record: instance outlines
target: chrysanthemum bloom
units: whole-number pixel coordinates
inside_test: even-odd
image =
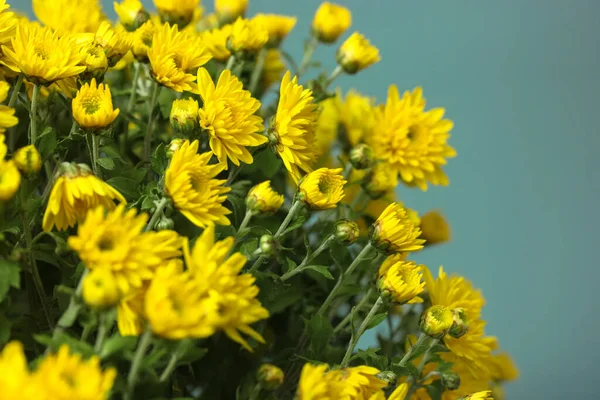
[[[94,78],[92,81],[83,85],[79,90],[72,103],[73,117],[80,127],[87,130],[99,130],[110,126],[119,114],[120,109],[113,109],[112,95],[108,85],[102,84],[97,85]]]
[[[352,22],[352,18],[350,10],[345,7],[333,3],[325,2],[320,5],[313,19],[312,28],[313,32],[320,41],[326,43],[333,43],[349,28]]]
[[[488,374],[493,363],[492,352],[498,345],[497,338],[492,336],[485,336],[485,321],[479,319],[470,321],[467,332],[463,335],[457,338],[447,335],[444,339],[444,345],[458,357],[464,360],[468,365],[469,369],[473,375],[479,377]]]
[[[321,168],[307,174],[300,182],[298,189],[302,199],[311,209],[321,210],[335,208],[340,201],[344,198],[344,186],[347,182],[342,175],[343,168],[333,169]]]
[[[338,135],[338,128],[340,120],[339,103],[337,97],[331,97],[320,102],[318,109],[319,114],[316,125],[315,135],[316,147],[318,150],[318,156],[320,157],[329,155],[332,143],[335,141]]]
[[[354,74],[380,61],[381,58],[378,49],[374,46],[361,34],[355,31],[341,46],[337,53],[337,62],[347,74]]]
[[[78,399],[101,400],[107,399],[114,382],[117,372],[114,368],[101,369],[100,358],[95,355],[84,361],[80,354],[71,353],[68,345],[64,344],[59,349],[58,353],[45,356],[40,362],[38,367],[33,376],[44,389],[45,398],[56,399]]]
[[[6,0],[0,0],[0,45],[5,43],[9,41],[14,35],[18,20],[12,12],[8,11],[10,5],[6,4]]]
[[[203,106],[198,113],[201,127],[209,136],[209,142],[210,148],[227,170],[227,159],[231,160],[235,165],[239,166],[241,161],[250,165],[253,161],[253,157],[246,147],[257,146],[267,142],[267,137],[258,133],[264,131],[263,121],[261,117],[255,114],[260,107],[260,102],[252,97],[251,93],[244,89],[241,81],[227,69],[222,72],[216,86],[206,68],[199,68],[197,79],[199,93],[203,101]]]
[[[373,225],[373,230],[370,236],[371,243],[379,250],[389,253],[397,253],[418,251],[423,248],[425,241],[419,238],[421,232],[417,225],[411,220],[406,209],[400,204],[396,203],[392,203],[384,210]]]
[[[103,48],[92,42],[81,47],[80,52],[84,57],[81,64],[85,66],[86,68],[85,72],[80,75],[81,80],[86,81],[96,78],[101,80],[108,69],[108,59]]]
[[[35,147],[34,145],[28,145],[19,149],[15,152],[13,156],[13,160],[18,169],[24,173],[29,174],[37,172],[41,169],[42,163],[41,155]]]
[[[6,162],[5,157],[7,152],[7,148],[4,142],[5,138],[3,133],[0,133],[0,201],[8,201],[14,196],[19,187],[21,180],[21,176],[17,167],[12,160]]]
[[[198,114],[199,108],[198,102],[195,99],[190,98],[186,99],[177,99],[173,101],[170,116],[170,123],[175,132],[186,134],[189,134],[195,131],[199,126]]]
[[[421,317],[420,326],[421,331],[431,337],[437,339],[443,338],[451,327],[453,322],[453,318],[451,310],[444,306],[434,305],[424,311]]]
[[[42,28],[33,24],[20,24],[17,28],[15,37],[11,40],[12,48],[1,46],[4,53],[3,63],[12,70],[16,72],[21,72],[32,81],[47,85],[58,80],[78,75],[87,68],[80,64],[86,56],[80,52],[80,47],[70,35],[61,36],[47,27]]]
[[[18,118],[14,116],[15,112],[15,109],[0,104],[0,134],[4,133],[6,129],[15,126],[18,122]],[[0,103],[4,102],[7,98],[10,87],[8,83],[4,81],[0,81]]]
[[[193,142],[186,141],[173,155],[170,164],[166,172],[165,183],[166,191],[173,201],[176,208],[187,218],[196,225],[202,227],[216,223],[223,225],[230,225],[230,220],[225,216],[232,212],[223,206],[227,193],[232,189],[223,185],[227,180],[214,179],[224,168],[223,164],[208,165],[213,153],[197,154],[199,144],[198,140]]]
[[[491,395],[491,391],[489,390],[484,390],[486,391],[482,391],[471,394],[460,398],[459,400],[494,400],[492,396]]]
[[[368,399],[375,393],[388,386],[387,382],[375,376],[381,371],[376,368],[362,365],[359,366],[333,370],[327,373],[331,379],[336,381],[335,387],[339,390],[339,398],[346,399]]]
[[[104,207],[98,207],[88,212],[84,222],[79,225],[77,235],[69,237],[68,244],[77,253],[88,269],[93,270],[97,268],[107,268],[112,271],[121,295],[125,295],[132,289],[140,288],[144,281],[151,280],[157,268],[165,263],[170,259],[180,256],[181,239],[176,231],[168,230],[142,232],[148,220],[148,215],[144,213],[137,215],[137,209],[125,210],[124,204],[120,204],[117,208],[105,214]]]
[[[214,5],[215,11],[219,20],[223,22],[228,22],[233,21],[239,17],[243,17],[245,15],[248,4],[248,0],[215,0]]]
[[[278,49],[268,49],[266,53],[265,58],[262,75],[261,77],[262,81],[262,86],[265,88],[269,88],[273,84],[281,81],[286,67],[280,52]]]
[[[114,9],[119,18],[119,22],[130,31],[132,31],[138,28],[149,19],[148,13],[144,10],[143,5],[140,0],[125,0],[120,3],[114,1]]]
[[[422,280],[422,265],[418,265],[411,261],[398,261],[389,268],[381,277],[378,282],[378,287],[382,296],[397,304],[414,303],[419,303],[423,301],[418,295],[423,291],[425,284]]]
[[[116,280],[109,267],[107,268],[98,267],[87,274],[83,281],[82,290],[83,298],[87,305],[95,309],[104,309],[114,307],[119,301],[120,295]]]
[[[115,28],[108,22],[104,20],[98,29],[95,35],[94,42],[104,50],[107,58],[109,67],[113,67],[128,53],[132,46],[133,42],[133,35],[130,33],[124,30],[122,26]]]
[[[394,390],[388,398],[387,400],[404,400],[408,392],[409,387],[407,383],[402,383]]]
[[[328,366],[324,364],[317,365],[306,363],[302,369],[297,388],[296,397],[299,400],[311,400],[332,399],[337,398],[332,396],[336,395],[332,386],[332,379],[327,378],[327,372]]]
[[[231,55],[231,52],[228,48],[227,43],[232,31],[232,25],[228,24],[221,27],[217,28],[201,33],[203,43],[214,59],[221,62],[226,62]]]
[[[296,25],[297,18],[295,17],[273,14],[264,14],[260,13],[253,17],[254,20],[259,20],[260,24],[267,30],[269,38],[268,41],[269,45],[276,47],[279,46],[282,41]]]
[[[519,378],[519,371],[516,366],[510,355],[506,353],[493,354],[491,370],[492,379],[499,382],[513,381]]]
[[[248,20],[240,17],[232,24],[231,33],[229,37],[228,46],[232,52],[239,52],[256,53],[265,46],[269,39],[269,35],[267,30],[260,20]]]
[[[172,24],[177,24],[181,28],[182,28],[192,21],[195,13],[200,10],[200,0],[154,0],[154,3],[160,15],[163,22],[168,22]]]
[[[283,384],[284,378],[284,373],[280,368],[273,364],[265,363],[260,366],[257,374],[257,378],[260,383],[265,389],[270,390],[275,390]]]
[[[2,399],[37,400],[45,398],[45,393],[34,380],[29,372],[23,346],[20,342],[12,341],[5,345],[0,355],[0,387],[2,390],[0,395]]]
[[[130,290],[128,294],[122,296],[117,307],[117,326],[122,337],[123,336],[137,336],[143,333],[146,327],[146,323],[144,318],[144,302],[146,293],[150,283],[150,282],[143,284],[141,288],[134,290]],[[181,260],[177,259],[171,259],[167,264],[174,264],[181,263]]]
[[[374,98],[363,95],[351,89],[345,96],[343,100],[339,98],[338,108],[339,107],[340,122],[343,128],[344,136],[351,148],[363,141],[368,141],[372,134],[375,121],[374,115],[375,103]]]
[[[133,34],[133,38],[132,51],[136,59],[141,62],[148,62],[148,53],[153,43],[154,35],[157,30],[157,28],[152,21],[153,20],[149,20],[137,28]]]
[[[314,133],[318,116],[317,105],[313,103],[313,96],[311,91],[298,84],[297,76],[292,79],[289,70],[283,77],[280,88],[280,97],[274,123],[269,129],[269,138],[295,182],[300,180],[303,171],[307,173],[312,171],[312,167],[317,157],[316,139]]]
[[[421,218],[421,225],[420,225],[422,232],[421,237],[426,240],[427,245],[448,242],[451,238],[450,226],[444,216],[439,211],[435,210],[424,214]]]
[[[195,88],[196,75],[195,74],[197,68],[203,65],[210,60],[211,55],[206,49],[200,37],[193,37],[184,32],[179,32],[177,25],[170,26],[166,23],[156,31],[152,40],[152,45],[148,52],[149,59],[153,77],[160,84],[178,92],[189,91]]]
[[[401,99],[397,89],[393,84],[389,89],[386,106],[376,109],[374,131],[378,133],[370,138],[370,143],[378,158],[385,160],[398,171],[402,180],[407,184],[416,186],[423,190],[427,190],[427,182],[437,185],[448,185],[448,179],[441,167],[446,164],[446,159],[456,156],[456,151],[446,143],[453,125],[451,120],[442,119],[445,112],[443,108],[436,108],[429,111],[424,111],[425,101],[422,96],[422,91],[419,87],[411,93],[406,91]]]
[[[36,16],[42,23],[63,35],[65,33],[92,33],[97,30],[101,22],[106,19],[102,11],[100,4],[100,0],[33,0],[33,9]]]
[[[373,198],[378,198],[395,189],[398,183],[398,175],[397,171],[384,162],[378,162],[369,172],[366,176],[363,182],[363,186],[367,193]]]
[[[249,210],[256,214],[268,214],[277,212],[284,202],[284,196],[273,190],[271,186],[271,181],[268,180],[257,185],[250,189],[246,198],[246,205]]]
[[[57,230],[65,230],[84,220],[89,211],[101,205],[109,211],[116,207],[114,200],[125,203],[125,199],[118,191],[93,175],[89,167],[83,164],[74,164],[63,162],[61,166],[61,174],[56,180],[52,188],[43,220],[43,231],[50,232],[55,225]]]

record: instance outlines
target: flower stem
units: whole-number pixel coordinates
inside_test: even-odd
[[[98,332],[95,343],[94,350],[95,353],[99,353],[101,350],[109,327],[108,325],[109,323],[106,312],[102,312],[99,319],[100,319],[98,327]]]
[[[335,69],[334,69],[329,77],[325,83],[325,89],[326,89],[334,82],[337,77],[343,73],[343,68],[339,65],[337,65]]]
[[[351,338],[345,355],[341,363],[341,367],[346,367],[353,352],[355,347],[358,342],[360,338],[367,329],[367,327],[373,317],[383,304],[383,300],[381,296],[380,296],[375,303],[361,324],[356,334],[353,333]]]
[[[30,120],[30,144],[35,144],[37,137],[37,109],[39,94],[41,89],[40,84],[34,83],[34,85],[31,103]]]
[[[299,201],[295,201],[291,207],[286,217],[283,222],[278,229],[274,236],[274,239],[279,239],[283,234],[288,226],[302,206],[302,203]]]
[[[357,305],[355,306],[353,311],[346,316],[334,329],[333,332],[333,336],[334,336],[341,330],[351,321],[353,313],[360,311],[368,300],[371,295],[373,291],[373,288],[370,288],[368,292],[364,295]]]
[[[77,286],[75,292],[71,297],[67,308],[59,319],[55,328],[53,332],[53,338],[55,338],[67,328],[71,326],[76,319],[80,310],[82,305],[78,298],[81,297],[83,286],[83,282],[88,273],[88,269],[86,268],[81,276]]]
[[[97,163],[99,151],[99,139],[100,139],[98,135],[92,133],[88,133],[87,136],[89,153],[91,166],[95,176],[101,178],[100,172],[98,168]]]
[[[134,61],[134,71],[133,75],[132,86],[130,95],[126,110],[127,114],[131,114],[132,111],[136,101],[137,95],[137,84],[139,77],[141,68],[140,67],[140,63],[136,61],[135,63]]]
[[[339,289],[342,285],[346,277],[351,275],[363,259],[364,259],[371,253],[372,247],[370,241],[362,250],[353,261],[346,271],[340,275],[336,284],[320,308],[317,313],[317,315],[323,315],[327,310],[336,296]]]
[[[142,336],[139,342],[128,374],[127,381],[127,390],[125,394],[125,399],[131,399],[136,382],[138,373],[141,366],[141,363],[148,347],[149,347],[151,341],[152,335],[151,329],[148,327]]]
[[[311,35],[306,47],[301,63],[298,69],[298,77],[304,74],[307,70],[312,57],[318,45],[318,40],[315,35]]]
[[[152,94],[148,110],[148,122],[145,136],[144,141],[144,156],[143,161],[148,163],[148,171],[150,174],[151,168],[149,163],[150,157],[152,138],[154,118],[154,110],[156,106],[161,87],[158,83],[154,82]]]
[[[227,63],[226,64],[225,69],[227,69],[231,70],[235,62],[235,57],[232,53],[228,59]]]
[[[263,69],[267,51],[265,47],[259,51],[257,56],[256,63],[253,71],[251,77],[248,89],[253,95],[255,93],[260,78],[262,74]]]
[[[415,348],[419,347],[426,339],[427,337],[428,336],[422,333],[418,338],[414,345],[413,344],[397,365],[398,366],[403,366],[407,363],[413,352]]]
[[[169,361],[167,366],[161,375],[159,379],[160,382],[165,382],[174,370],[178,361],[179,357],[177,352],[173,353]]]
[[[330,234],[313,253],[307,254],[299,266],[281,276],[281,280],[284,281],[289,279],[305,270],[309,263],[320,254],[328,248],[334,240],[334,235]]]
[[[156,206],[156,209],[152,216],[150,220],[144,229],[144,233],[150,231],[154,228],[164,209],[168,202],[168,198],[163,196]]]
[[[15,104],[22,85],[24,80],[24,76],[23,74],[19,74],[19,76],[13,88],[13,91],[10,98],[8,105],[8,107],[13,108]]]
[[[439,341],[439,339],[434,339],[430,342],[429,346],[423,355],[421,360],[417,369],[418,371],[418,376],[421,377],[423,369],[427,362],[430,353],[432,349]],[[408,383],[412,383],[410,388],[407,394],[406,398],[411,398],[412,395],[421,385],[418,383],[423,381],[414,382],[413,376],[410,376],[407,381]],[[424,334],[421,335],[424,336]]]
[[[237,231],[236,237],[237,236],[245,230],[252,218],[253,214],[251,210],[246,210],[245,216],[244,217]]]

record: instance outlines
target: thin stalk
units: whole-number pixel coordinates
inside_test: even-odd
[[[353,210],[359,209],[358,208],[358,207],[364,200],[367,194],[366,193],[361,187],[358,193],[353,200],[350,206]]]
[[[247,227],[250,222],[252,218],[253,214],[251,210],[246,210],[245,216],[244,217],[237,231],[236,237],[237,235],[238,237],[240,233]]]
[[[143,358],[150,344],[152,336],[151,329],[147,328],[140,340],[136,351],[128,374],[127,381],[127,390],[124,397],[126,399],[131,399],[135,385],[137,380],[137,376],[139,372]]]
[[[231,70],[236,60],[234,55],[232,54],[228,59],[227,63],[226,64],[225,69]]]
[[[360,338],[367,329],[367,327],[371,320],[383,304],[383,300],[381,296],[380,296],[372,307],[360,326],[356,334],[353,333],[348,346],[347,350],[341,363],[341,367],[346,367],[353,352],[355,347],[358,342]]]
[[[139,77],[141,68],[140,67],[140,63],[136,61],[135,63],[134,61],[134,70],[132,83],[132,87],[129,99],[126,110],[127,114],[131,114],[137,98],[137,84]]]
[[[345,180],[348,180],[352,171],[353,167],[351,163],[347,163],[345,167],[344,166],[343,176]]]
[[[35,144],[37,137],[37,112],[38,100],[41,88],[39,84],[34,83],[34,85],[31,103],[30,120],[30,144]]]
[[[164,196],[159,202],[156,207],[156,209],[150,220],[144,229],[144,232],[150,231],[154,228],[164,209],[168,202],[168,199]]]
[[[158,83],[154,82],[153,85],[153,89],[151,99],[149,104],[148,113],[148,122],[145,136],[144,141],[144,156],[143,160],[147,163],[149,163],[150,159],[151,146],[152,140],[154,117],[154,110],[156,106],[161,87]],[[149,166],[148,168],[149,172],[151,169]]]
[[[298,69],[298,77],[304,74],[308,68],[308,66],[316,49],[318,45],[318,40],[315,35],[311,35],[309,41],[307,45],[300,65]]]
[[[421,360],[417,368],[418,372],[418,376],[421,377],[423,369],[427,362],[430,353],[432,349],[439,341],[439,339],[433,339],[430,343]],[[412,383],[410,388],[407,394],[406,398],[411,398],[412,394],[421,386],[419,382],[423,382],[421,380],[414,382],[413,376],[410,376],[406,382]]]
[[[334,82],[337,77],[343,73],[343,68],[339,65],[337,65],[335,69],[334,69],[329,77],[325,83],[325,89],[326,89]]]
[[[264,48],[259,51],[257,56],[256,63],[253,71],[251,77],[248,89],[252,95],[256,90],[257,86],[263,71],[267,50]]]
[[[419,347],[427,338],[427,335],[426,335],[422,333],[418,338],[414,345],[413,344],[397,365],[398,366],[403,366],[407,363],[413,352],[415,348]]]
[[[23,84],[24,76],[23,74],[19,74],[17,81],[14,86],[8,105],[8,107],[13,108],[19,95],[22,84]],[[14,127],[9,130],[8,145],[10,150],[14,152],[15,146],[17,129]]]
[[[167,365],[167,366],[161,375],[159,379],[160,382],[165,382],[174,370],[178,361],[179,357],[178,356],[178,352],[174,352],[176,353],[173,353]]]
[[[83,282],[88,273],[87,268],[82,275],[79,281],[74,294],[71,296],[68,307],[59,319],[53,333],[53,338],[55,338],[68,327],[72,325],[71,321],[76,319],[79,312],[82,307],[81,301],[76,300],[81,297],[83,286]]]
[[[86,324],[84,327],[80,340],[83,342],[86,342],[89,335],[95,324]]]
[[[97,162],[99,151],[99,137],[92,133],[88,133],[87,135],[88,149],[89,153],[90,161],[94,175],[100,178]]]
[[[335,239],[334,235],[330,234],[312,254],[307,254],[299,266],[292,270],[281,276],[281,280],[284,281],[289,279],[305,270],[308,265],[320,254],[328,248]]]
[[[295,201],[289,211],[288,214],[281,225],[277,231],[274,236],[274,239],[278,240],[281,237],[285,230],[293,219],[303,204],[299,201]]]
[[[333,332],[333,336],[334,336],[347,325],[351,321],[353,313],[356,313],[360,311],[368,300],[373,291],[373,288],[370,288],[368,292],[362,297],[358,304],[354,307],[354,311],[350,313],[334,328]]]
[[[107,319],[107,312],[101,312],[100,319],[98,328],[98,332],[95,343],[94,350],[95,353],[99,353],[101,351],[109,326],[108,327],[109,322]]]

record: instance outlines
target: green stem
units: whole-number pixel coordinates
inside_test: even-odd
[[[308,68],[308,66],[315,51],[318,45],[318,39],[315,35],[311,35],[309,41],[307,45],[300,65],[298,69],[298,77],[304,74]]]
[[[316,315],[323,315],[327,310],[336,296],[339,289],[342,285],[346,277],[350,276],[354,271],[363,259],[364,259],[371,253],[372,247],[370,241],[362,250],[353,261],[346,271],[340,275],[336,284],[318,311]]]
[[[82,342],[86,342],[89,335],[95,324],[91,324],[91,323],[85,325],[80,339]]]
[[[351,163],[347,163],[345,167],[344,166],[343,176],[345,180],[348,180],[352,171],[353,167]]]
[[[427,335],[426,335],[422,333],[417,340],[414,345],[413,344],[397,365],[398,366],[405,366],[412,354],[415,348],[419,347],[427,338]]]
[[[281,276],[281,280],[284,281],[289,279],[305,270],[309,263],[330,246],[335,239],[334,235],[330,234],[313,253],[305,255],[306,256],[299,266],[292,270]]]
[[[429,346],[423,355],[421,360],[417,369],[418,371],[418,376],[421,377],[423,369],[427,362],[430,353],[432,349],[439,341],[439,339],[434,339],[430,342]],[[414,382],[413,376],[410,376],[407,381],[408,383],[412,383],[410,388],[407,394],[406,398],[411,399],[412,395],[421,385],[422,380]]]
[[[169,361],[167,366],[161,375],[159,379],[160,382],[165,382],[174,370],[178,361],[178,352],[174,352],[176,353],[173,353]]]
[[[168,198],[163,196],[156,206],[156,209],[150,220],[146,226],[144,230],[144,232],[146,232],[150,231],[154,228],[164,209],[168,202]]]
[[[333,332],[333,336],[334,336],[347,325],[351,321],[352,317],[353,314],[359,312],[367,302],[373,291],[373,288],[370,288],[368,292],[364,295],[357,305],[355,306],[353,311],[346,316],[334,329]]]
[[[152,139],[154,118],[154,110],[156,106],[161,87],[158,83],[154,82],[153,85],[153,89],[148,111],[148,122],[145,136],[144,141],[144,156],[143,160],[148,164],[148,169],[150,173],[151,168],[149,165]]]
[[[81,297],[83,286],[83,282],[89,271],[88,269],[85,269],[79,281],[74,294],[71,297],[67,308],[59,319],[53,333],[53,338],[55,338],[67,328],[71,326],[76,319],[78,314],[82,307],[82,302],[78,299]]]
[[[141,68],[140,67],[140,63],[136,61],[135,63],[134,61],[134,70],[132,83],[132,87],[126,111],[127,114],[131,114],[131,113],[136,102],[137,96],[137,85],[140,73]]]
[[[343,68],[339,65],[337,65],[335,69],[334,69],[329,77],[325,83],[324,88],[325,89],[326,89],[334,82],[337,77],[343,73]]]
[[[282,236],[285,230],[293,219],[302,206],[302,202],[298,201],[295,201],[289,211],[288,214],[281,225],[277,231],[274,236],[274,239],[277,240]]]
[[[237,231],[236,237],[237,236],[245,230],[252,218],[253,214],[251,210],[247,210],[243,219]]]
[[[24,80],[24,76],[23,74],[19,74],[19,76],[13,88],[13,91],[9,100],[8,107],[13,108],[16,102],[18,96],[20,92],[20,90]]]
[[[352,210],[354,210],[358,209],[358,207],[364,200],[366,196],[366,192],[361,187],[358,193],[353,200],[350,206]]]
[[[253,94],[256,90],[259,80],[262,75],[265,60],[267,51],[265,47],[259,51],[257,56],[256,63],[253,71],[251,77],[248,90]]]
[[[360,338],[367,329],[367,327],[373,317],[383,304],[383,300],[381,296],[380,296],[372,307],[360,326],[356,334],[353,333],[351,338],[345,355],[341,363],[341,367],[346,367],[353,352],[355,347],[358,342]]]
[[[88,149],[89,153],[90,161],[94,175],[100,178],[97,162],[99,149],[98,150],[99,144],[99,137],[92,133],[88,133],[87,136]]]
[[[31,102],[30,121],[30,144],[35,144],[37,137],[37,109],[39,94],[41,89],[40,84],[34,83],[33,93]]]
[[[127,390],[125,394],[125,399],[131,399],[135,385],[137,380],[137,376],[144,356],[149,346],[151,341],[152,335],[151,329],[148,327],[142,336],[140,340],[136,351],[128,374],[127,381]]]
[[[232,53],[228,59],[228,60],[226,64],[225,69],[231,70],[234,64],[236,59],[234,55]]]
[[[108,325],[109,323],[106,312],[101,312],[100,319],[98,329],[98,333],[96,339],[94,348],[94,352],[98,354],[101,350],[108,330]]]

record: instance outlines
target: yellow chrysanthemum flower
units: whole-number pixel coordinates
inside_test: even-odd
[[[232,32],[232,26],[230,23],[219,28],[212,29],[202,33],[201,35],[204,44],[214,59],[221,62],[226,62],[231,55],[231,53],[227,45],[227,42]]]
[[[401,204],[394,202],[385,209],[373,225],[373,231],[370,239],[373,245],[381,251],[389,253],[397,253],[418,251],[423,248],[423,244],[425,241],[419,238],[421,232],[417,225],[411,219],[407,211]]]
[[[13,160],[18,169],[24,173],[27,174],[38,172],[41,168],[42,164],[42,159],[40,154],[34,145],[28,145],[19,149],[15,152],[13,156]]]
[[[14,116],[15,112],[15,109],[0,104],[0,134],[4,133],[6,129],[15,126],[18,122],[18,118]],[[4,81],[0,81],[0,103],[4,102],[7,98],[10,87],[8,83]]]
[[[72,103],[73,117],[80,127],[89,130],[96,130],[103,129],[111,125],[119,114],[120,109],[113,109],[112,95],[108,85],[102,84],[97,85],[95,79],[92,79],[91,83],[84,84],[79,90]]]
[[[339,99],[336,97],[331,97],[319,103],[319,115],[317,120],[315,134],[316,145],[320,157],[329,153],[332,144],[338,136],[338,128],[341,116],[339,106]]]
[[[491,390],[484,390],[486,391],[482,391],[471,394],[463,397],[462,400],[494,400],[492,396],[491,395]]]
[[[232,24],[231,31],[228,41],[228,45],[231,51],[236,52],[242,52],[255,53],[265,46],[269,39],[269,33],[265,26],[263,25],[261,20],[248,20],[240,17]]]
[[[246,263],[246,258],[239,252],[229,255],[234,245],[234,237],[228,237],[221,241],[215,242],[214,224],[207,228],[196,242],[191,252],[184,245],[184,254],[187,267],[191,274],[202,283],[201,290],[209,297],[213,297],[217,304],[216,327],[221,330],[230,338],[251,352],[253,350],[239,332],[244,333],[260,343],[264,343],[264,340],[260,334],[250,327],[250,325],[269,317],[269,313],[256,298],[260,289],[256,286],[254,275],[247,273],[239,274]]]
[[[136,290],[132,290],[124,296],[122,296],[117,308],[117,325],[119,332],[122,336],[137,336],[143,333],[145,329],[144,305],[145,297],[150,282],[142,284],[142,287]],[[172,259],[167,263],[172,264],[182,263],[177,259]]]
[[[1,46],[5,56],[3,60],[5,65],[15,72],[21,72],[31,80],[47,85],[58,80],[78,75],[85,70],[85,66],[80,65],[85,56],[80,51],[80,47],[70,35],[61,36],[47,27],[42,28],[32,24],[20,24],[17,28],[15,37],[11,40],[12,48]]]
[[[444,216],[437,209],[432,211],[428,212],[421,217],[421,225],[420,225],[422,232],[421,237],[426,240],[428,245],[448,242],[451,238],[450,226]]]
[[[381,371],[376,368],[362,365],[359,366],[330,371],[326,374],[335,382],[334,386],[341,399],[369,399],[375,393],[388,386],[388,383],[376,376]]]
[[[232,189],[222,185],[227,181],[214,178],[224,169],[223,164],[208,165],[213,153],[197,154],[199,144],[198,140],[193,142],[185,141],[178,150],[174,152],[170,164],[166,171],[165,183],[166,191],[173,201],[176,208],[187,218],[196,225],[202,227],[216,223],[223,225],[230,225],[230,220],[225,216],[231,213],[222,203],[226,200],[226,194]]]
[[[175,23],[182,27],[188,24],[193,18],[196,11],[200,9],[200,0],[154,0],[154,3],[163,21],[175,24]]]
[[[253,163],[253,157],[246,147],[257,146],[267,142],[266,136],[258,134],[264,130],[262,118],[255,114],[260,107],[260,102],[252,97],[251,93],[244,89],[241,81],[227,69],[222,72],[216,86],[206,68],[200,68],[197,75],[198,89],[203,102],[203,106],[198,113],[201,127],[208,135],[210,139],[209,144],[211,149],[227,170],[227,159],[231,160],[235,165],[239,166],[241,161],[248,164]]]
[[[93,175],[88,166],[81,164],[74,164],[63,162],[61,166],[62,174],[56,180],[51,191],[42,224],[44,231],[50,232],[55,225],[57,230],[64,230],[84,221],[89,210],[102,206],[108,210],[116,208],[114,200],[125,203],[125,198],[115,189]]]
[[[37,400],[43,398],[43,393],[32,378],[28,368],[23,346],[20,342],[12,341],[5,345],[0,355],[0,399],[13,400]]]
[[[284,202],[284,196],[273,190],[271,186],[271,181],[267,180],[251,188],[246,198],[246,205],[249,210],[256,214],[269,214],[277,212]]]
[[[501,382],[517,380],[519,377],[519,371],[510,355],[506,353],[500,353],[492,355],[492,363],[490,367],[491,373],[491,377],[494,381]]]
[[[413,303],[419,303],[423,301],[418,295],[423,292],[425,284],[422,280],[422,271],[423,265],[418,265],[411,261],[398,261],[390,266],[388,265],[380,267],[379,276],[378,287],[382,295],[391,301],[398,304]],[[382,268],[387,270],[382,274]]]
[[[114,382],[117,372],[114,368],[109,368],[103,371],[100,364],[100,357],[92,356],[87,360],[83,360],[80,354],[73,354],[67,345],[62,345],[57,354],[47,355],[40,363],[34,375],[43,388],[46,398],[53,399],[71,399],[106,400]]]
[[[333,3],[323,2],[317,10],[313,20],[312,27],[313,32],[320,41],[326,43],[333,43],[349,28],[352,22],[352,18],[350,10],[345,7]]]
[[[85,276],[82,286],[82,293],[85,303],[92,308],[97,309],[104,309],[113,307],[119,302],[120,294],[116,280],[110,268],[95,268]]]
[[[33,9],[36,16],[43,24],[62,34],[67,33],[82,33],[86,32],[91,33],[95,32],[98,28],[101,22],[106,19],[102,11],[99,0],[33,0]]]
[[[408,184],[417,186],[423,190],[427,190],[427,182],[437,185],[448,185],[448,179],[441,167],[446,164],[446,159],[456,156],[456,151],[447,144],[449,133],[453,127],[452,120],[442,119],[445,112],[443,108],[436,108],[429,111],[424,111],[425,101],[422,96],[421,88],[416,89],[411,93],[406,91],[401,99],[397,89],[393,84],[389,89],[386,106],[376,109],[374,131],[378,133],[370,138],[370,143],[377,157],[386,161],[398,171],[402,180]]]
[[[236,19],[245,15],[248,5],[248,0],[215,0],[214,5],[215,11],[219,20],[223,22],[227,22],[232,21]]]
[[[332,394],[331,379],[327,379],[327,372],[328,366],[325,364],[316,365],[307,363],[303,366],[299,380],[296,396],[297,400],[331,400],[338,399]]]
[[[136,59],[142,62],[148,62],[148,53],[153,43],[154,35],[157,30],[155,24],[151,21],[153,20],[149,20],[134,31],[133,36],[132,51]]]
[[[491,352],[499,345],[496,337],[484,336],[485,321],[478,319],[470,322],[467,332],[458,338],[455,338],[449,335],[444,338],[444,343],[449,350],[457,357],[465,360],[471,373],[478,378],[488,375],[493,361]]]
[[[313,96],[311,91],[298,84],[297,77],[291,78],[291,74],[288,70],[283,78],[280,87],[280,96],[277,111],[273,125],[269,130],[270,140],[296,183],[300,180],[303,171],[307,173],[311,171],[317,157],[317,152],[315,134],[316,123],[318,116],[317,105],[313,103]]]
[[[12,160],[6,162],[5,157],[7,152],[7,148],[5,144],[5,137],[3,133],[0,133],[0,201],[8,201],[14,196],[20,186],[21,176],[17,167]]]
[[[80,52],[84,57],[81,64],[86,67],[86,71],[80,75],[81,80],[87,81],[93,78],[103,79],[104,75],[108,69],[108,58],[107,58],[103,48],[94,43],[90,43],[81,47]]]
[[[375,105],[375,100],[370,97],[362,95],[354,90],[350,90],[343,99],[339,99],[339,111],[340,119],[346,139],[352,148],[363,141],[368,141],[372,134],[375,122],[374,113]]]
[[[408,392],[409,387],[407,383],[402,383],[391,393],[387,400],[404,400]]]
[[[451,310],[447,307],[439,305],[433,305],[423,312],[420,323],[420,328],[422,332],[435,339],[442,339],[450,329],[453,323],[453,315]]]
[[[189,134],[195,131],[199,126],[198,114],[199,110],[199,104],[195,99],[190,98],[186,99],[177,99],[173,101],[170,116],[170,123],[172,128],[177,132]]]
[[[177,25],[170,26],[167,22],[163,26],[156,31],[152,40],[152,45],[148,52],[148,56],[153,76],[156,81],[162,85],[168,87],[177,92],[187,91],[191,91],[196,88],[196,69],[210,60],[211,56],[205,47],[200,37],[191,36],[185,32],[179,32]]]
[[[9,41],[14,35],[18,20],[14,13],[7,11],[10,6],[6,4],[6,0],[0,0],[0,45],[5,43]]]
[[[294,17],[275,14],[264,14],[260,13],[253,17],[254,20],[259,20],[260,24],[267,30],[269,39],[268,40],[269,44],[273,46],[278,46],[294,27],[298,18]]]
[[[140,288],[144,281],[151,280],[157,268],[172,258],[180,256],[181,239],[176,231],[168,230],[142,232],[148,220],[148,215],[144,213],[137,215],[137,209],[125,210],[124,203],[120,205],[105,215],[105,207],[98,207],[88,212],[84,222],[79,225],[77,235],[68,237],[68,245],[77,253],[88,269],[105,268],[112,271],[121,295],[125,295],[132,289]]]
[[[384,162],[378,162],[367,174],[363,183],[363,187],[372,198],[378,198],[394,190],[398,183],[398,175],[397,171]]]
[[[261,80],[262,78],[262,84],[264,88],[269,88],[273,83],[280,82],[283,76],[286,66],[280,53],[278,49],[268,49],[266,53],[265,58]]]
[[[300,182],[298,189],[302,196],[301,198],[311,209],[321,210],[335,208],[340,201],[344,198],[344,186],[347,182],[342,175],[343,169],[341,168],[335,169],[321,168],[307,174]]]
[[[139,0],[125,0],[120,3],[114,1],[114,9],[119,19],[119,22],[125,26],[129,30],[133,30],[142,23],[146,22],[148,18],[147,14],[144,9],[142,2]]]
[[[113,67],[128,53],[132,46],[133,42],[133,34],[127,32],[120,24],[116,29],[108,22],[104,20],[96,32],[94,42],[104,50],[107,58],[109,67]]]
[[[347,74],[354,74],[380,61],[381,58],[378,49],[374,46],[361,34],[355,31],[341,46],[337,53],[337,62]]]

